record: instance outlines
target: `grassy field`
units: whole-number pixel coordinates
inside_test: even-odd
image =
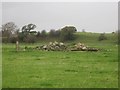
[[[65,43],[70,44],[78,42],[82,42],[89,46],[95,47],[98,48],[103,49],[103,51],[93,52],[88,52],[76,51],[74,52],[70,51],[66,52],[58,51],[40,51],[36,50],[22,51],[16,52],[15,49],[15,45],[13,44],[3,44],[2,49],[2,64],[3,70],[2,72],[3,76],[2,87],[5,88],[117,88],[118,86],[118,47],[116,44],[116,36],[112,34],[107,34],[108,40],[102,41],[98,41],[98,35],[100,34],[86,33],[79,33],[79,38],[75,41]],[[34,44],[20,44],[21,48],[26,46],[31,47],[35,47],[35,46],[43,44],[44,43],[36,43]]]

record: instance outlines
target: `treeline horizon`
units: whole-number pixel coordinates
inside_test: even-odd
[[[43,40],[51,38],[56,38],[60,41],[64,41],[73,40],[75,39],[75,37],[74,33],[78,31],[77,30],[74,26],[66,26],[61,29],[55,30],[56,29],[51,29],[48,33],[46,30],[42,30],[40,33],[40,31],[36,31],[34,30],[37,26],[35,24],[31,24],[31,23],[27,25],[25,25],[22,27],[21,28],[21,29],[16,26],[14,22],[9,22],[2,25],[2,30],[0,31],[2,38],[2,42],[5,43],[15,43],[16,41],[28,43],[34,43],[40,40]]]
[[[75,40],[78,37],[74,34],[77,32],[81,32],[77,30],[75,26],[64,26],[64,27],[57,30],[53,29],[52,29],[49,31],[44,30],[38,31],[33,30],[37,27],[35,24],[31,24],[31,23],[27,25],[25,25],[19,28],[17,26],[14,22],[8,22],[2,25],[2,29],[0,31],[0,35],[2,38],[2,42],[5,43],[15,43],[16,41],[28,43],[34,43],[39,41],[43,41],[47,39],[54,39],[52,38],[59,40],[57,41],[62,41],[62,42]],[[105,35],[105,33],[100,33],[100,35],[98,39],[99,41],[104,40],[106,40],[107,39]],[[85,29],[82,29],[81,33],[82,32],[86,32]],[[117,33],[117,31],[115,32],[110,32],[113,33]]]

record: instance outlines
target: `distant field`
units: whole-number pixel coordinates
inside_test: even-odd
[[[77,34],[79,38],[77,40],[70,42],[66,42],[68,45],[74,43],[78,42],[82,42],[89,46],[103,49],[103,51],[93,52],[86,52],[78,51],[74,52],[70,51],[69,52],[55,51],[37,51],[39,50],[22,51],[16,52],[15,49],[15,45],[13,44],[3,44],[2,49],[2,62],[3,72],[2,70],[3,76],[2,87],[5,88],[117,88],[118,86],[118,47],[116,43],[116,36],[112,34],[107,34],[108,40],[102,41],[101,42],[97,39],[99,35],[100,34],[86,33],[79,33],[81,34]],[[43,44],[48,42],[38,42],[40,43],[30,44],[20,44],[21,48],[24,48],[25,46],[32,47]]]

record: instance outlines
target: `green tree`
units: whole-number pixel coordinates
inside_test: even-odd
[[[46,30],[42,30],[41,32],[41,36],[42,38],[46,38],[47,34]]]
[[[34,43],[36,40],[36,36],[37,32],[35,31],[31,31],[33,30],[37,27],[36,26],[35,24],[29,24],[22,27],[22,31],[23,32],[19,33],[19,37],[20,41],[30,43]]]
[[[26,35],[30,34],[32,32],[34,32],[30,30],[34,30],[36,27],[36,25],[34,24],[29,24],[22,27],[22,33]]]
[[[55,29],[51,29],[49,33],[50,38],[51,37],[55,37],[55,31],[56,33]]]
[[[73,34],[78,30],[73,26],[65,26],[65,27],[61,29],[61,32],[60,37],[61,41],[74,40],[75,39],[75,35]]]
[[[56,30],[55,33],[55,37],[60,37],[61,31],[60,30]]]
[[[39,30],[36,35],[36,37],[41,37],[41,34]]]

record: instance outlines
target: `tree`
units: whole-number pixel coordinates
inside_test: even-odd
[[[55,35],[57,37],[59,37],[61,33],[61,31],[60,30],[56,30]]]
[[[17,29],[17,27],[14,22],[9,22],[7,23],[6,23],[2,25],[2,35],[7,37],[8,36],[9,36],[14,33]]]
[[[55,37],[55,32],[57,32],[53,29],[51,29],[49,33],[50,38],[51,37]]]
[[[36,37],[33,35],[26,35],[28,36],[24,37],[23,41],[27,43],[35,43],[36,41]]]
[[[44,38],[48,35],[47,34],[46,30],[42,30],[41,33],[41,37]]]
[[[74,33],[78,30],[73,26],[65,26],[65,27],[61,29],[61,32],[60,37],[61,41],[74,40],[75,38]]]
[[[37,32],[35,31],[31,31],[33,30],[37,27],[36,26],[35,24],[29,24],[22,27],[22,31],[23,32],[19,33],[19,40],[25,42],[30,43],[34,43],[36,40],[36,36]]]
[[[36,35],[36,37],[41,37],[41,34],[39,30]]]
[[[2,36],[3,42],[10,42],[10,39],[13,37],[17,36],[16,33],[18,29],[14,22],[8,22],[2,25]]]
[[[34,32],[30,30],[34,30],[36,27],[36,25],[34,24],[29,24],[22,27],[22,33],[26,35],[30,34],[32,32]]]

